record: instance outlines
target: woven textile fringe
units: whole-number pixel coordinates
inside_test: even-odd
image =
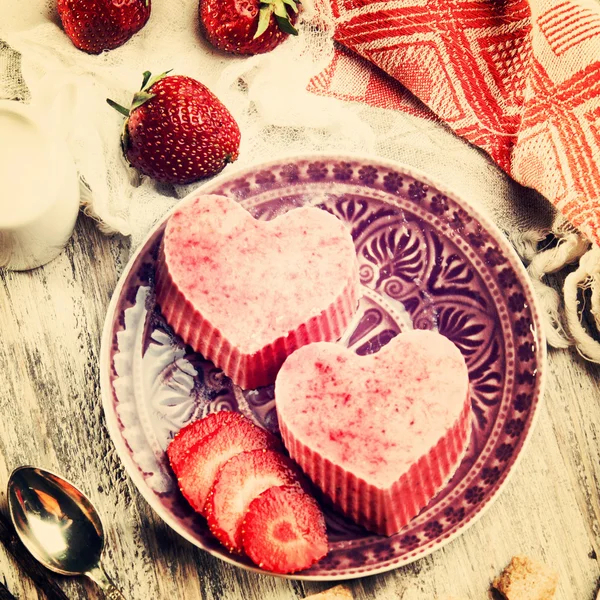
[[[566,348],[574,345],[581,356],[590,361],[600,363],[600,344],[583,325],[585,315],[589,312],[595,321],[596,328],[600,331],[600,248],[593,246],[584,237],[568,228],[568,231],[560,231],[555,234],[557,241],[556,245],[546,250],[538,250],[538,243],[546,237],[544,232],[534,231],[519,233],[509,236],[511,242],[524,261],[528,263],[527,270],[538,300],[547,341],[549,345],[555,348]],[[553,288],[542,281],[546,275],[558,273],[571,264],[578,264],[577,269],[566,277],[563,289],[563,297]],[[585,305],[582,293],[590,289],[590,308]]]
[[[581,257],[577,270],[567,276],[564,287],[565,305],[565,313],[570,333],[574,338],[577,350],[582,357],[593,362],[600,363],[600,343],[591,337],[583,326],[581,317],[584,301],[580,300],[582,293],[587,289],[591,290],[591,305],[590,312],[595,322],[596,329],[600,332],[600,248],[594,246]]]

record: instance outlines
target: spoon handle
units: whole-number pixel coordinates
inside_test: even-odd
[[[114,584],[110,578],[109,578],[101,564],[87,572],[86,575],[98,585],[102,590],[105,596],[106,600],[125,600],[125,598],[118,588]]]

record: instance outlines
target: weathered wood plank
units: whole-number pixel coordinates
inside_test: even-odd
[[[29,462],[61,473],[87,492],[103,516],[107,534],[107,568],[129,599],[158,600],[292,600],[327,588],[334,584],[293,581],[248,573],[219,561],[180,538],[153,513],[125,474],[106,431],[100,403],[98,363],[100,336],[106,309],[127,252],[126,242],[118,238],[102,237],[89,220],[83,217],[66,252],[46,267],[27,273],[0,273],[0,509],[5,509],[8,474],[16,466]],[[592,600],[598,587],[600,514],[598,487],[600,479],[600,367],[589,365],[570,352],[550,352],[546,398],[534,436],[502,496],[474,526],[442,550],[406,568],[348,583],[357,600],[429,600],[451,596],[465,600],[485,599],[491,581],[517,552],[533,555],[556,567],[562,579],[556,600]],[[28,600],[43,598],[9,555],[0,546],[0,571],[14,596]],[[59,577],[60,585],[73,600],[94,600],[101,597],[90,583]]]

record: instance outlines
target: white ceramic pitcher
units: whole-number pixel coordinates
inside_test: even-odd
[[[0,100],[0,268],[15,270],[27,270],[45,264],[57,256],[64,248],[72,233],[79,209],[79,184],[74,162],[63,139],[56,135],[33,107],[14,101]]]

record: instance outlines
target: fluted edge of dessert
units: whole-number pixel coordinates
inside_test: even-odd
[[[390,487],[384,489],[369,483],[306,446],[293,436],[284,422],[280,418],[279,427],[286,449],[313,483],[317,485],[338,511],[366,529],[377,534],[389,536],[398,532],[406,525],[445,487],[456,471],[465,454],[470,440],[471,420],[471,405],[468,393],[462,411],[454,423],[430,450],[416,462]]]
[[[360,295],[358,269],[354,269],[344,288],[333,302],[326,308],[303,324],[255,352],[249,353],[244,352],[234,345],[187,299],[169,273],[162,239],[160,246],[155,278],[156,299],[164,317],[174,331],[183,341],[212,362],[243,389],[252,389],[273,383],[280,368],[287,357],[300,347],[314,342],[338,340],[354,316]]]

